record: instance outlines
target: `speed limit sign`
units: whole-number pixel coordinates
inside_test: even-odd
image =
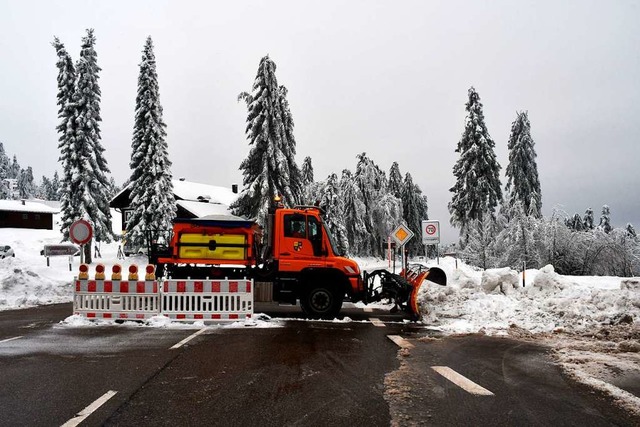
[[[422,223],[422,240],[423,244],[428,245],[434,245],[440,243],[440,228],[438,220],[423,220]]]

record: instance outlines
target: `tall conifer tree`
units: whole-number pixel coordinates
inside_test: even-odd
[[[76,79],[76,74],[72,59],[59,39],[55,37],[52,44],[56,50],[58,58],[56,65],[58,69],[58,75],[57,79],[58,87],[57,99],[59,124],[56,128],[59,135],[58,146],[60,153],[59,161],[62,168],[59,196],[61,213],[61,230],[64,240],[69,240],[69,228],[74,221],[81,217],[80,206],[72,201],[72,189],[73,171],[78,170],[77,159],[75,155],[75,129],[76,125],[75,118],[76,111],[74,107],[72,98],[75,91]]]
[[[386,188],[386,178],[383,171],[363,152],[357,155],[358,161],[353,178],[360,192],[361,199],[365,207],[363,219],[369,241],[366,245],[365,253],[373,254],[380,245],[379,244],[377,233],[375,229],[373,214],[377,202]]]
[[[603,205],[602,207],[602,211],[599,226],[600,230],[601,229],[606,233],[610,233],[613,229],[610,222],[610,209],[608,205]]]
[[[393,162],[389,172],[388,190],[394,197],[402,198],[403,186],[403,179],[399,169],[399,166],[397,162]]]
[[[323,184],[320,194],[320,206],[324,211],[323,219],[331,233],[337,246],[339,251],[343,254],[349,253],[349,245],[342,209],[343,200],[337,176],[334,172],[327,179]]]
[[[159,87],[152,39],[148,36],[143,50],[138,81],[131,159],[130,166],[132,170],[130,181],[132,214],[126,226],[127,232],[127,239],[135,245],[144,245],[147,231],[152,233],[150,237],[154,239],[164,235],[162,232],[171,228],[171,224],[176,212],[176,206],[170,172],[171,163],[168,156],[168,146],[166,140],[166,125],[163,120],[163,110],[160,102]]]
[[[494,151],[495,144],[490,136],[485,123],[482,104],[478,94],[472,86],[468,92],[467,112],[465,129],[455,151],[460,153],[460,157],[454,166],[453,171],[456,181],[455,185],[449,190],[454,194],[448,207],[451,215],[450,224],[460,228],[461,235],[468,235],[467,225],[474,220],[478,220],[482,223],[486,216],[493,218],[495,214],[495,210],[502,198],[501,186],[499,178],[500,167],[497,161]]]
[[[109,208],[108,189],[109,184],[106,174],[109,170],[101,143],[100,126],[100,107],[101,91],[98,83],[100,68],[97,63],[97,54],[94,48],[96,40],[93,29],[88,29],[87,34],[82,40],[80,58],[76,66],[77,82],[72,100],[73,108],[75,108],[75,129],[74,154],[77,158],[77,163],[73,165],[71,187],[71,202],[80,207],[80,212],[92,222],[95,238],[99,241],[110,242],[112,235],[111,213]]]
[[[414,234],[414,238],[407,243],[410,255],[414,256],[423,252],[422,237],[422,220],[428,220],[427,209],[420,188],[414,184],[412,177],[410,173],[406,173],[402,188],[402,194],[401,194],[403,209],[403,218],[407,226]]]
[[[3,143],[0,142],[0,199],[10,199],[10,193],[8,185],[4,180],[9,178],[9,171],[10,163],[9,158],[6,154],[4,148]]]
[[[281,196],[284,204],[290,206],[300,203],[302,198],[302,184],[300,172],[295,162],[295,140],[293,136],[293,121],[286,98],[287,90],[278,84],[275,73],[277,65],[266,55],[261,59],[251,93],[243,93],[238,97],[246,102],[248,110],[246,133],[251,148],[248,157],[239,165],[243,172],[243,189],[239,197],[231,206],[232,211],[237,215],[249,218],[256,218],[260,224],[266,224],[267,213],[276,195]]]
[[[349,243],[349,253],[352,255],[363,255],[368,254],[368,246],[369,242],[365,226],[365,208],[360,191],[351,172],[346,169],[343,170],[340,182],[341,195],[343,200],[342,207],[342,214]]]
[[[317,202],[317,198],[320,196],[318,188],[319,184],[315,182],[314,176],[314,172],[311,157],[307,156],[304,160],[301,169],[301,177],[303,190],[302,203],[305,204],[311,205]]]
[[[29,199],[34,197],[36,189],[32,168],[30,166],[26,169],[22,169],[18,178],[17,185],[18,192],[21,199]]]
[[[511,133],[508,143],[509,155],[509,163],[506,170],[507,183],[506,190],[509,195],[508,203],[511,207],[517,202],[521,203],[524,213],[540,219],[541,215],[541,188],[538,174],[534,144],[530,131],[530,124],[527,112],[518,112],[516,119],[512,124]]]

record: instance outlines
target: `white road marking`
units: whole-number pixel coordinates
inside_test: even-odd
[[[9,339],[0,340],[0,344],[3,343],[9,342],[15,340],[22,338],[22,336],[16,336],[18,337],[7,338]]]
[[[414,348],[414,345],[409,342],[403,338],[397,335],[388,335],[387,337],[395,343],[400,347],[404,349],[409,349]]]
[[[368,312],[369,313],[373,312],[373,308],[369,307],[364,307],[363,310],[364,312]]]
[[[378,327],[386,327],[386,325],[381,321],[377,318],[370,318],[371,323],[375,326]]]
[[[60,427],[73,427],[77,426],[106,402],[118,392],[110,390],[103,395],[85,408],[81,411],[73,418],[68,421]]]
[[[203,333],[203,332],[207,330],[207,328],[205,327],[184,339],[171,347],[169,348],[172,349],[176,349],[180,347],[199,335]]]
[[[432,366],[433,371],[434,370],[447,379],[471,394],[482,395],[493,395],[495,394],[477,384],[450,368],[446,366]]]

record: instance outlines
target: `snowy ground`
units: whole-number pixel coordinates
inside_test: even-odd
[[[526,270],[524,287],[522,273],[505,270],[481,271],[449,257],[440,258],[439,266],[447,273],[448,284],[444,287],[429,282],[423,286],[419,297],[423,311],[423,321],[449,334],[482,333],[536,341],[548,345],[567,374],[584,383],[609,394],[630,411],[640,416],[640,399],[610,384],[617,376],[630,373],[640,375],[640,283],[615,277],[578,277],[557,275],[550,265],[540,270]],[[72,282],[79,265],[79,256],[73,259],[72,272],[68,269],[68,257],[52,257],[50,268],[40,253],[45,244],[60,244],[60,233],[54,230],[0,229],[0,245],[10,245],[17,256],[0,260],[0,310],[72,301]],[[93,261],[105,263],[107,273],[115,263],[122,264],[124,272],[130,263],[137,263],[142,269],[148,260],[143,256],[116,259],[118,243],[101,244],[102,257]],[[357,259],[363,269],[385,268],[388,264],[385,260]],[[257,315],[251,326],[278,327],[283,322]],[[64,323],[72,327],[96,324],[71,315]],[[153,327],[185,327],[161,318],[148,323]],[[243,327],[248,325],[242,322],[224,327]],[[432,260],[426,264],[432,267],[436,262]],[[505,282],[502,286],[498,283],[502,278]]]

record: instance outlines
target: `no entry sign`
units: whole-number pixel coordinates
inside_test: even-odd
[[[422,240],[423,244],[428,245],[440,244],[440,228],[438,220],[423,220],[422,223]]]
[[[70,238],[74,243],[78,244],[83,245],[87,243],[91,240],[93,232],[91,225],[88,221],[81,219],[74,222],[70,227],[69,234]]]

